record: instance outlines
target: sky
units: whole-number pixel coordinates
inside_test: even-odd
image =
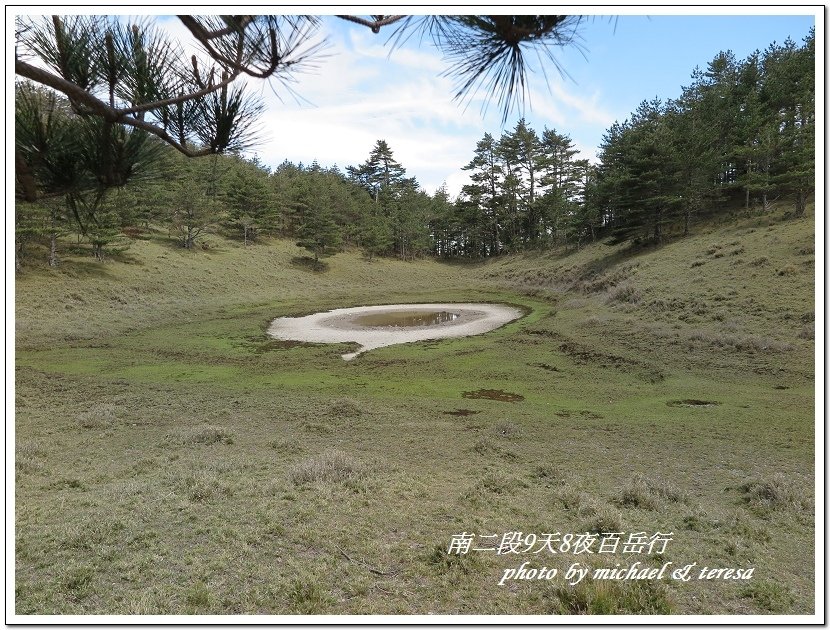
[[[739,59],[789,37],[800,43],[816,21],[814,15],[793,15],[797,9],[785,8],[776,15],[598,15],[585,18],[579,30],[579,46],[558,50],[555,56],[568,75],[561,75],[549,61],[541,70],[532,53],[535,66],[524,111],[512,111],[503,127],[499,105],[494,101],[482,112],[483,97],[465,104],[453,100],[454,82],[442,74],[448,66],[430,42],[411,41],[398,49],[388,45],[390,31],[373,34],[369,29],[331,17],[325,18],[322,27],[329,45],[315,69],[300,76],[292,88],[302,100],[293,97],[278,85],[257,87],[268,107],[262,123],[263,141],[254,151],[264,163],[274,168],[284,160],[343,167],[364,162],[378,139],[386,140],[397,159],[429,193],[445,183],[452,197],[458,194],[469,176],[460,168],[471,161],[476,144],[487,131],[498,138],[504,129],[512,129],[522,115],[540,135],[545,126],[569,135],[583,157],[594,160],[604,132],[616,121],[626,119],[642,101],[656,97],[664,100],[677,97],[696,66],[704,67],[720,51],[731,50]]]
[[[545,127],[570,136],[581,157],[594,160],[604,132],[616,121],[625,120],[643,100],[676,98],[696,66],[703,67],[720,51],[731,50],[738,59],[789,37],[800,43],[815,23],[820,7],[689,7],[677,8],[652,6],[636,8],[580,6],[579,13],[594,13],[582,19],[576,45],[555,50],[554,55],[566,74],[560,74],[550,61],[540,63],[532,49],[527,56],[531,66],[528,99],[523,110],[512,110],[503,126],[500,106],[481,93],[467,103],[454,100],[455,82],[443,74],[449,67],[429,41],[411,40],[396,48],[388,42],[394,29],[387,27],[375,35],[368,28],[329,16],[323,18],[317,37],[327,43],[322,55],[292,82],[290,90],[280,83],[249,80],[251,90],[260,95],[267,108],[260,121],[260,141],[251,153],[272,169],[284,161],[344,168],[364,162],[378,139],[385,140],[406,170],[430,194],[444,183],[451,196],[457,195],[469,177],[462,167],[471,161],[476,144],[489,131],[496,139],[523,117],[540,135]],[[176,17],[157,18],[157,22],[188,49],[193,39]],[[301,7],[306,13],[336,12],[336,7]],[[136,12],[135,7],[117,11],[128,14]],[[196,7],[184,7],[196,14]],[[719,11],[719,15],[701,13]]]

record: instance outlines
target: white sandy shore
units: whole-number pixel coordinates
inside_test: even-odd
[[[301,317],[281,317],[274,320],[268,330],[268,334],[276,339],[322,343],[357,342],[361,347],[358,352],[342,355],[348,361],[364,351],[384,346],[425,340],[476,335],[490,331],[522,316],[522,311],[516,308],[497,304],[459,303],[439,304],[405,304],[342,308]],[[353,321],[361,315],[398,311],[445,311],[460,314],[455,320],[430,326],[404,327],[368,327],[357,324]]]

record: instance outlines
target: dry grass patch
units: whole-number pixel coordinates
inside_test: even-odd
[[[212,425],[204,425],[181,430],[174,434],[167,436],[167,441],[176,444],[187,445],[191,445],[234,444],[233,434],[224,427]]]
[[[662,583],[651,581],[634,581],[612,582],[587,578],[575,586],[566,585],[555,588],[550,603],[550,612],[556,614],[585,615],[638,614],[670,614],[674,611],[666,587]]]
[[[29,440],[21,443],[16,446],[15,453],[15,469],[18,474],[26,474],[36,472],[43,470],[44,466],[43,460],[46,454],[45,448],[40,442],[33,440]]]
[[[101,429],[110,428],[118,422],[117,412],[118,408],[114,405],[110,404],[95,404],[89,409],[77,415],[77,422],[80,427],[84,429]]]
[[[788,477],[782,473],[777,473],[767,479],[755,478],[747,481],[739,487],[743,502],[753,509],[762,513],[780,510],[796,513],[808,514],[813,512],[814,508],[813,502],[805,483],[801,483]]]
[[[214,500],[231,496],[233,491],[226,480],[221,478],[214,469],[198,469],[173,475],[172,483],[175,491],[195,503],[208,503]]]
[[[337,484],[356,480],[364,476],[364,470],[358,461],[342,451],[332,449],[325,451],[318,455],[302,460],[289,471],[289,478],[296,485],[302,485],[314,483]]]
[[[794,603],[794,599],[790,591],[787,587],[775,582],[762,581],[758,581],[748,585],[741,589],[740,593],[741,597],[751,600],[760,608],[766,612],[773,613],[783,613],[790,612]]]
[[[680,502],[684,503],[688,502],[687,494],[665,480],[644,476],[646,475],[637,474],[629,480],[628,484],[622,488],[618,501],[621,506],[632,507],[649,510],[657,510],[666,503]]]

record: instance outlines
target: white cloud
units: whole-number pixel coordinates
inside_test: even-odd
[[[497,137],[502,133],[497,103],[490,103],[484,115],[481,106],[486,103],[487,94],[478,94],[464,105],[453,100],[454,82],[442,74],[447,67],[438,51],[425,41],[418,47],[415,39],[394,50],[384,34],[376,35],[361,27],[324,20],[314,41],[328,40],[330,45],[307,71],[297,74],[293,83],[247,81],[267,105],[261,123],[263,142],[255,150],[264,163],[274,167],[286,160],[308,164],[315,160],[324,165],[352,166],[364,162],[378,138],[388,142],[399,162],[431,193],[445,181],[451,195],[457,195],[470,176],[460,168],[471,160],[476,143],[488,131]],[[596,151],[580,138],[580,130],[610,124],[614,119],[604,110],[599,92],[584,96],[578,86],[549,72],[549,86],[541,72],[530,76],[531,106],[525,114],[530,125],[540,133],[545,125],[570,134],[582,157],[593,159]],[[177,19],[163,20],[166,30],[184,43],[193,39]],[[509,129],[518,117],[518,113],[508,119]]]

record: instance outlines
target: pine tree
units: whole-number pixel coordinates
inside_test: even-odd
[[[502,209],[502,199],[500,192],[504,176],[503,168],[497,143],[491,134],[486,133],[482,139],[477,143],[473,159],[461,169],[471,171],[470,176],[472,183],[463,187],[462,192],[468,202],[474,203],[481,208],[482,213],[487,224],[487,251],[495,256],[500,253],[502,245],[501,241],[500,228]]]
[[[499,151],[513,177],[511,194],[516,196],[515,202],[521,229],[522,240],[534,244],[538,241],[541,229],[541,214],[536,202],[539,191],[543,157],[541,144],[535,131],[527,125],[524,119],[520,119],[512,131],[503,135],[499,142]]]
[[[273,190],[267,180],[267,172],[247,162],[237,161],[231,173],[222,181],[223,195],[228,211],[227,223],[232,228],[241,231],[244,245],[248,245],[256,239],[259,232],[272,229],[276,224],[276,210]]]
[[[298,237],[297,246],[305,248],[314,255],[315,264],[319,263],[320,257],[331,255],[334,249],[339,247],[341,240],[340,231],[333,217],[330,209],[325,204],[311,203],[304,214],[303,221],[298,230]]]
[[[405,178],[405,170],[394,158],[393,152],[386,141],[381,139],[377,141],[365,163],[357,167],[347,167],[347,172],[353,181],[367,190],[377,204],[379,201],[383,189],[393,190],[400,186]]]

